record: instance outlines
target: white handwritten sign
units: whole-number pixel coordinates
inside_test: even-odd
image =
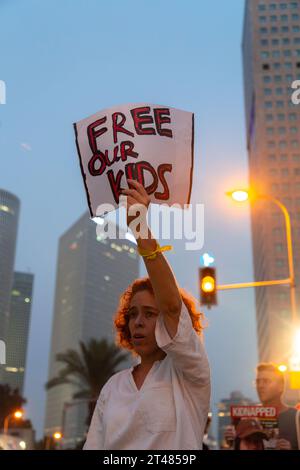
[[[121,188],[128,187],[126,179],[136,179],[144,186],[153,203],[177,204],[182,205],[190,203],[193,173],[194,114],[166,106],[147,104],[127,104],[103,110],[74,124],[77,148],[91,216],[101,215],[97,209],[102,204],[111,204],[114,208],[118,207]]]

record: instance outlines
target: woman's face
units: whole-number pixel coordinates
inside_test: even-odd
[[[154,297],[148,290],[143,290],[136,293],[132,298],[130,303],[128,312],[129,320],[129,327],[131,338],[131,342],[136,352],[141,356],[147,356],[153,354],[159,350],[155,337],[155,327],[159,312],[156,305]]]

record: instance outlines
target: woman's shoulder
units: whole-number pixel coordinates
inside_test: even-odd
[[[130,372],[131,372],[131,368],[128,368],[117,372],[110,377],[102,389],[103,392],[105,392],[109,391],[110,388],[114,387],[117,383],[121,381],[126,377],[127,377]]]
[[[98,405],[103,406],[108,398],[109,398],[110,392],[117,387],[118,383],[123,380],[126,375],[131,370],[129,369],[125,369],[114,374],[109,378],[102,388],[99,394],[98,399],[97,401]]]

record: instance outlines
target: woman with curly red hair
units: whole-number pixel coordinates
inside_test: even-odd
[[[146,213],[150,202],[148,194],[141,184],[133,180],[128,180],[129,188],[122,191],[123,195],[127,196],[127,224],[135,234],[139,253],[143,257],[149,278],[135,280],[122,295],[115,318],[115,325],[117,332],[117,341],[120,346],[129,350],[140,359],[136,366],[118,373],[111,377],[101,391],[92,419],[84,449],[122,450],[131,449],[197,450],[202,448],[203,434],[209,409],[210,391],[210,373],[208,361],[201,338],[202,327],[201,314],[197,312],[193,298],[178,286],[174,275],[163,253],[165,247],[161,248],[153,237],[147,225]],[[135,223],[137,218],[135,211],[139,212],[139,234]]]

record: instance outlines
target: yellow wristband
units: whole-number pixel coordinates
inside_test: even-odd
[[[141,249],[138,246],[138,252],[140,255],[148,260],[152,260],[156,258],[157,254],[162,252],[171,250],[173,248],[172,245],[160,246],[157,242],[157,246],[155,250],[151,252]]]

